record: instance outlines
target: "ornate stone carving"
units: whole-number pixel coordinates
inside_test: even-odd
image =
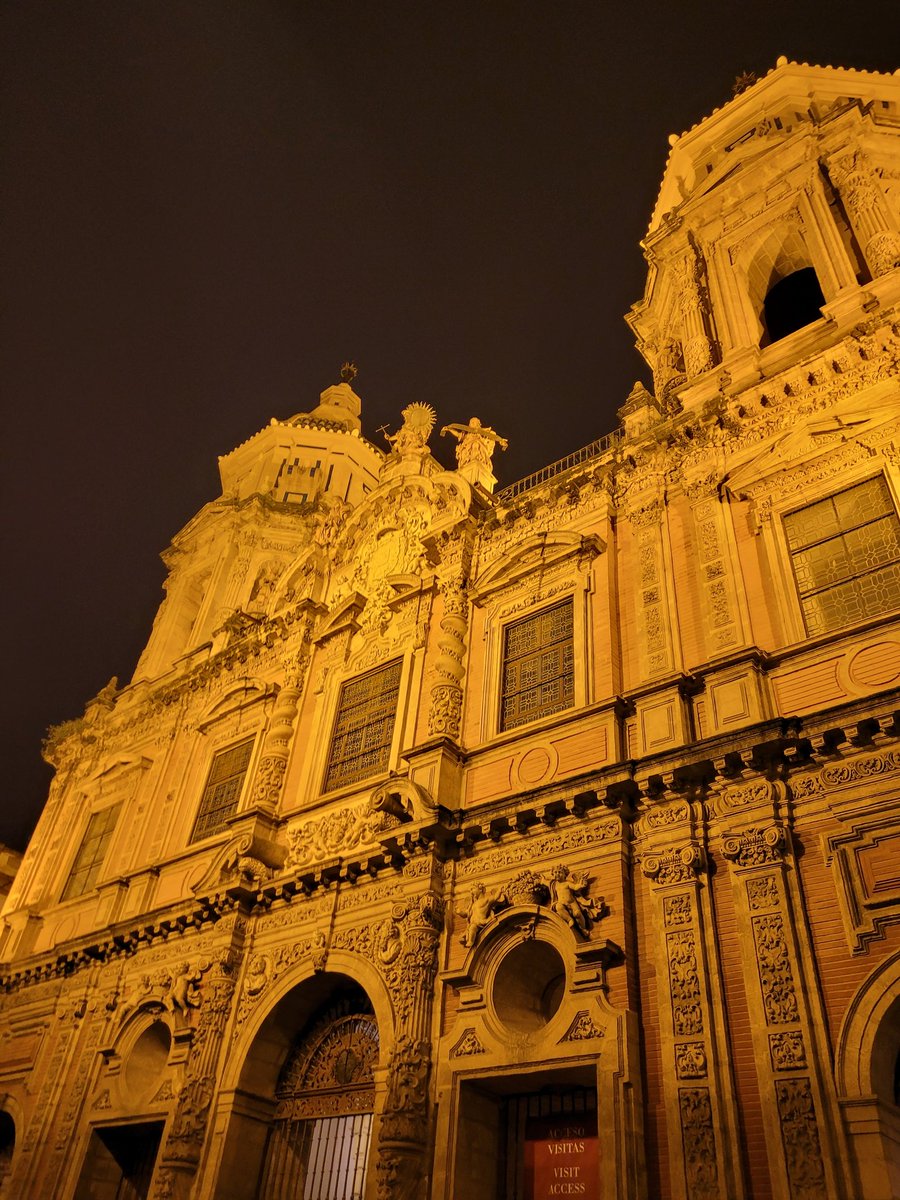
[[[683,1080],[701,1079],[707,1077],[708,1065],[706,1051],[703,1041],[684,1043],[676,1043],[674,1049],[676,1075],[678,1079]]]
[[[666,934],[666,942],[672,1010],[673,1027],[676,1037],[695,1036],[704,1033],[704,1026],[695,934],[691,929]]]
[[[719,1196],[718,1169],[710,1090],[704,1087],[679,1088],[679,1108],[681,1121],[687,1194],[693,1200],[713,1200]]]
[[[786,843],[784,831],[781,827],[773,825],[763,829],[752,829],[736,837],[728,837],[723,841],[722,852],[725,857],[741,867],[768,865],[781,862]]]
[[[801,1031],[786,1031],[769,1034],[769,1045],[772,1067],[773,1071],[786,1071],[807,1068],[807,1061],[803,1037]]]
[[[663,902],[664,924],[668,928],[691,925],[693,920],[693,908],[691,896],[685,893],[672,896],[666,896]]]
[[[416,1039],[401,1033],[396,1042],[388,1063],[387,1094],[381,1117],[380,1140],[420,1143],[426,1139],[427,1093],[431,1061],[431,1041]]]
[[[384,808],[375,808],[369,802],[335,809],[324,817],[307,821],[288,831],[289,852],[285,866],[296,868],[310,862],[325,860],[345,855],[361,846],[375,843],[379,836],[397,827],[401,822],[400,818]]]
[[[179,1092],[173,1122],[166,1141],[165,1153],[168,1160],[193,1162],[198,1159],[206,1128],[210,1106],[215,1092],[216,1082],[214,1074],[201,1077],[190,1077]]]
[[[478,1055],[486,1053],[486,1049],[477,1036],[474,1029],[470,1028],[465,1030],[462,1036],[450,1051],[451,1057],[456,1058]]]
[[[509,905],[508,896],[502,888],[495,888],[489,891],[483,883],[477,882],[473,885],[467,905],[457,911],[466,919],[466,927],[459,940],[462,945],[468,948],[474,947],[481,932],[496,912],[500,911]]]
[[[604,1036],[604,1032],[595,1022],[587,1010],[580,1010],[559,1042],[566,1042],[599,1039]]]
[[[468,599],[460,581],[449,580],[439,585],[443,601],[443,612],[440,622],[441,634],[438,640],[438,657],[433,668],[440,681],[432,688],[428,727],[430,736],[444,735],[459,738],[463,695],[462,684],[465,672],[463,664],[466,648],[465,641],[468,623]]]
[[[777,878],[772,875],[767,875],[760,878],[748,880],[747,887],[748,903],[751,911],[757,911],[776,908],[780,905],[780,893]]]
[[[785,1155],[785,1159],[792,1200],[820,1200],[826,1194],[826,1181],[815,1108],[809,1078],[776,1080],[775,1089]]]
[[[768,1024],[790,1024],[799,1022],[800,1014],[784,927],[784,920],[780,913],[752,918],[752,924],[763,1003]]]
[[[690,843],[679,850],[671,850],[659,855],[647,855],[641,859],[640,866],[643,873],[660,885],[682,884],[693,881],[697,873],[705,869],[706,861],[703,849]]]

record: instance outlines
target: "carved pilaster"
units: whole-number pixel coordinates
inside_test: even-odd
[[[846,1164],[839,1132],[840,1123],[827,1064],[828,1053],[823,1016],[815,982],[801,949],[808,936],[800,897],[796,890],[790,833],[777,821],[762,819],[759,801],[762,792],[770,794],[769,812],[777,811],[784,794],[782,784],[759,783],[726,790],[725,805],[736,810],[744,793],[755,802],[754,824],[722,837],[721,850],[731,872],[765,1130],[773,1178],[773,1195],[779,1200],[809,1200],[842,1196]]]
[[[701,479],[687,482],[684,487],[690,503],[697,556],[698,580],[702,598],[702,609],[709,657],[713,657],[735,647],[741,643],[740,621],[729,559],[727,532],[725,528],[725,511],[716,494],[716,478],[707,476]]]
[[[204,971],[186,1076],[178,1095],[173,1116],[160,1150],[150,1192],[151,1200],[184,1200],[190,1193],[206,1136],[212,1102],[215,1094],[219,1063],[224,1043],[224,1033],[231,1010],[236,981],[231,952],[226,950]]]
[[[665,804],[654,802],[637,823],[639,843],[649,851],[640,854],[640,869],[648,879],[656,911],[657,975],[661,988],[659,1015],[663,1066],[662,1079],[667,1111],[679,1117],[668,1126],[670,1158],[683,1172],[685,1196],[695,1200],[727,1200],[744,1195],[738,1164],[737,1119],[721,1020],[722,1005],[718,992],[719,970],[705,875],[707,866],[705,853],[692,832],[694,814],[690,802],[676,798]]]
[[[670,594],[665,536],[666,516],[664,498],[659,494],[636,494],[632,490],[623,507],[625,515],[633,526],[637,577],[636,600],[638,608],[639,636],[637,640],[642,664],[641,679],[651,679],[674,670],[674,656],[672,632],[670,622]]]

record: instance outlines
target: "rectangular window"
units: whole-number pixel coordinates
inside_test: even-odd
[[[399,691],[402,661],[396,661],[344,683],[341,688],[336,721],[332,738],[324,787],[328,791],[369,777],[388,769]]]
[[[66,900],[83,895],[94,887],[101,870],[120,810],[121,805],[112,805],[93,814],[90,819],[61,898]]]
[[[236,745],[218,752],[213,759],[208,778],[201,799],[198,813],[190,841],[195,842],[221,832],[226,826],[227,819],[235,812],[250,759],[254,739],[250,738]]]
[[[900,607],[900,525],[885,479],[881,475],[785,516],[784,524],[808,634],[812,636]]]
[[[500,730],[508,730],[572,706],[574,702],[574,667],[573,600],[570,598],[536,614],[510,623],[504,630],[502,667]]]

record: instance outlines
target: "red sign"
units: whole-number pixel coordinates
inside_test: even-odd
[[[529,1120],[526,1127],[525,1142],[525,1200],[554,1200],[558,1197],[579,1197],[583,1200],[597,1200],[599,1160],[596,1113]]]

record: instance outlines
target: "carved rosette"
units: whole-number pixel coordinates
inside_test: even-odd
[[[440,587],[444,610],[440,622],[441,633],[438,639],[438,656],[434,669],[440,681],[432,687],[428,726],[430,736],[444,735],[459,738],[463,695],[462,686],[465,670],[463,663],[466,649],[466,637],[468,626],[468,599],[459,581],[446,581]]]

